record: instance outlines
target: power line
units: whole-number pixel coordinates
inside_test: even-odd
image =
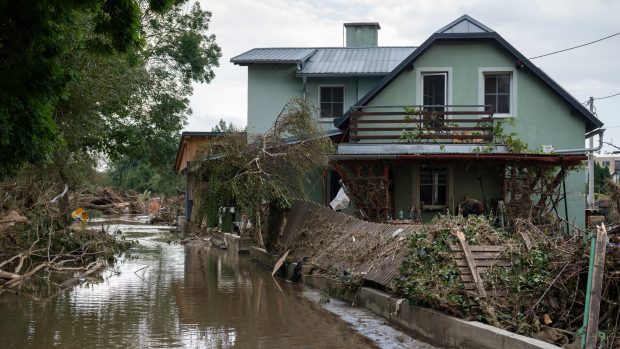
[[[578,48],[590,45],[607,39],[611,38],[615,36],[620,35],[620,32],[613,34],[603,38],[590,42],[576,46],[557,51],[552,52],[545,54],[529,58],[531,60],[559,53],[564,52]]]
[[[605,99],[613,97],[620,95],[620,92],[610,95],[602,97],[598,97],[594,98],[594,100],[598,100]]]

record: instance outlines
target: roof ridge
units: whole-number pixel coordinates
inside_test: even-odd
[[[357,49],[367,49],[390,48],[416,48],[420,46],[387,46],[365,47],[336,47],[324,46],[322,47],[259,47],[253,48],[248,51],[245,52],[248,52],[253,50],[276,49],[352,49],[350,50]]]

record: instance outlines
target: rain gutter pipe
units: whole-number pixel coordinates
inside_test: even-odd
[[[599,151],[603,146],[603,135],[605,130],[604,128],[600,128],[589,132],[585,134],[585,139],[590,138],[596,135],[599,135],[599,143],[597,147],[591,148],[570,149],[566,149],[556,150],[554,152],[559,154],[570,153],[582,153]]]

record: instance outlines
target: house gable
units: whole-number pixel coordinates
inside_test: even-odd
[[[585,131],[590,131],[600,127],[604,124],[594,116],[579,102],[541,70],[537,67],[498,34],[470,17],[465,15],[441,29],[430,37],[370,91],[355,104],[359,106],[366,106],[380,94],[402,74],[410,72],[417,66],[418,62],[426,53],[430,49],[440,43],[460,43],[468,45],[472,43],[485,42],[496,46],[508,54],[510,67],[514,67],[521,72],[529,72],[549,88],[568,106],[571,114],[577,115],[585,121]],[[342,129],[348,127],[349,116],[347,112],[342,118],[334,120],[334,125]]]

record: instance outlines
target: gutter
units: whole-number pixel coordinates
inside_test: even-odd
[[[580,153],[595,152],[601,150],[603,146],[603,135],[606,129],[602,128],[598,128],[585,134],[586,139],[590,138],[596,135],[599,135],[599,142],[598,146],[590,148],[567,149],[555,150],[554,153],[562,154],[573,153]]]

